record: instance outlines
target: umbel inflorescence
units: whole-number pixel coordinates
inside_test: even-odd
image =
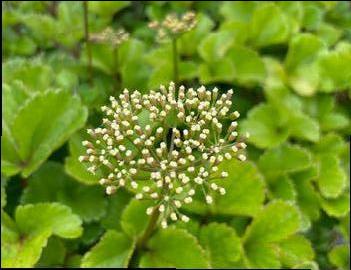
[[[115,31],[110,27],[106,27],[102,32],[98,33],[93,33],[90,38],[90,40],[96,43],[109,43],[113,45],[113,46],[117,46],[119,45],[125,41],[127,41],[129,37],[129,33],[124,30],[123,28],[119,28],[119,29]]]
[[[184,85],[176,89],[172,81],[167,88],[161,84],[159,91],[152,91],[148,94],[142,94],[137,91],[130,93],[126,88],[118,99],[110,97],[111,107],[103,106],[102,111],[106,115],[103,119],[103,127],[86,130],[93,138],[89,141],[83,141],[83,145],[87,148],[86,155],[78,157],[80,161],[88,163],[88,170],[92,173],[101,176],[100,184],[106,186],[106,194],[113,194],[119,187],[125,187],[130,190],[134,190],[136,199],[154,200],[154,205],[148,208],[146,212],[149,216],[155,211],[160,211],[162,227],[167,227],[167,220],[181,220],[186,222],[190,219],[179,211],[182,205],[191,203],[195,194],[200,193],[208,204],[213,203],[213,193],[225,194],[226,190],[218,184],[218,179],[227,178],[228,172],[218,170],[218,165],[225,159],[231,159],[235,157],[242,161],[246,161],[246,157],[241,150],[247,147],[242,138],[238,138],[236,118],[240,117],[238,111],[230,112],[233,91],[229,90],[226,94],[220,95],[217,87],[210,91],[203,86],[196,89],[185,89]]]
[[[160,22],[156,21],[150,22],[148,26],[152,29],[157,30],[157,39],[162,42],[166,37],[174,38],[184,33],[189,31],[195,27],[197,23],[196,17],[195,13],[190,11],[184,14],[180,17],[173,13],[166,16],[164,20]]]

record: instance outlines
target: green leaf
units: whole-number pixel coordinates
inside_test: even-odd
[[[48,238],[53,234],[65,238],[75,238],[80,236],[82,232],[81,221],[78,216],[74,215],[68,207],[57,203],[43,203],[39,204],[30,204],[23,206],[18,206],[15,213],[15,222],[4,212],[2,212],[1,223],[2,227],[1,234],[2,238],[1,253],[1,267],[33,267],[35,263],[39,260],[43,247],[46,246]]]
[[[38,233],[39,232],[46,229],[50,229],[54,235],[65,238],[75,238],[80,236],[82,232],[81,221],[77,215],[73,214],[70,208],[61,204],[57,203],[39,203],[37,204],[33,204],[21,205],[17,207],[15,215],[15,220],[20,232],[24,234]]]
[[[121,226],[124,231],[131,237],[135,238],[141,235],[146,228],[150,218],[150,216],[146,215],[146,209],[152,205],[152,202],[148,201],[141,201],[133,199],[129,203],[124,209],[121,218]]]
[[[345,128],[346,127],[350,124],[350,121],[348,117],[343,114],[334,112],[330,113],[325,116],[320,120],[321,128],[324,131],[336,130]]]
[[[134,249],[135,243],[125,235],[122,233],[111,230],[108,230],[104,235],[98,243],[88,252],[84,256],[81,263],[81,267],[100,267],[104,268],[109,267],[127,267],[131,256]]]
[[[331,263],[336,266],[340,269],[349,269],[350,267],[350,249],[348,245],[344,244],[345,245],[341,245],[334,247],[328,255],[328,258]]]
[[[234,229],[224,224],[215,223],[211,223],[206,226],[201,228],[199,240],[201,245],[205,248],[207,254],[210,261],[212,267],[217,268],[231,268],[235,262],[239,260],[241,252],[241,244],[240,239],[237,235]]]
[[[228,1],[224,1],[220,8],[220,12],[227,20],[244,23],[248,23],[251,21],[252,15],[257,6],[257,2],[236,1],[232,2]]]
[[[235,70],[233,62],[228,58],[225,58],[214,62],[202,63],[201,63],[199,67],[199,78],[201,83],[206,84],[217,82],[230,82],[230,83],[234,80],[235,76]]]
[[[336,198],[342,193],[345,188],[347,183],[347,179],[346,175],[344,171],[340,165],[339,159],[335,156],[329,154],[325,154],[320,156],[319,161],[319,176],[317,180],[318,186],[321,193],[324,197],[329,198]]]
[[[290,82],[295,90],[298,94],[307,96],[314,94],[318,86],[319,80],[319,72],[316,60],[320,54],[324,51],[325,45],[322,40],[315,36],[311,34],[299,34],[290,40],[289,49],[287,55],[285,59],[285,66],[290,78]]]
[[[304,9],[304,14],[302,24],[306,29],[310,30],[314,30],[318,29],[323,19],[323,10],[312,2],[311,3],[310,5],[305,4]]]
[[[247,229],[244,236],[244,240],[245,246],[248,244],[253,243],[255,244],[276,242],[284,239],[297,232],[300,226],[300,214],[295,206],[286,202],[280,201],[272,201],[257,215]]]
[[[106,212],[107,202],[104,197],[105,195],[102,187],[96,186],[87,186],[78,183],[64,173],[64,170],[61,164],[50,161],[46,163],[35,173],[28,179],[28,185],[24,191],[22,198],[22,202],[27,203],[48,202],[46,201],[59,202],[70,207],[74,213],[80,216],[84,221],[89,222],[101,219]]]
[[[199,54],[205,61],[210,62],[214,62],[219,60],[223,58],[228,50],[232,44],[233,38],[230,32],[228,31],[220,31],[222,32],[217,32],[208,34],[201,42],[198,47],[198,50]]]
[[[233,62],[235,70],[235,78],[240,84],[261,83],[264,81],[266,74],[265,66],[262,60],[256,52],[243,46],[235,45],[228,51],[228,55]]]
[[[69,143],[70,156],[65,159],[65,170],[67,174],[68,174],[80,182],[84,184],[92,185],[94,184],[98,184],[99,179],[97,175],[94,175],[87,171],[86,166],[81,162],[78,159],[80,155],[86,155],[86,148],[82,145],[82,141],[89,137],[88,136],[84,129],[81,131],[76,133],[71,136],[68,143]]]
[[[266,243],[258,243],[260,244],[253,243],[249,243],[251,244],[245,246],[245,254],[246,254],[244,258],[245,264],[247,268],[269,268],[267,269],[274,268],[272,269],[280,268],[281,265],[279,259],[278,255],[278,251],[274,244]]]
[[[277,115],[277,111],[269,104],[262,103],[256,106],[248,112],[248,117],[242,122],[241,126],[241,130],[251,133],[248,141],[252,143],[256,146],[260,148],[268,148],[276,146],[282,143],[287,139],[289,134],[288,128],[285,127],[285,123],[281,121],[275,117],[273,119],[272,115]]]
[[[274,44],[282,43],[286,41],[289,34],[288,19],[278,6],[273,3],[266,3],[261,5],[254,11],[252,19],[250,26],[250,39],[252,44],[257,47],[261,47]]]
[[[91,1],[93,2],[89,2],[89,12],[91,12],[100,16],[105,17],[112,17],[116,13],[126,7],[130,5],[130,1],[116,1],[118,2],[110,1]]]
[[[22,170],[22,175],[26,177],[36,170],[48,157],[51,153],[62,145],[72,133],[78,129],[84,124],[87,117],[87,112],[86,108],[81,106],[80,100],[76,97],[72,97],[70,93],[66,91],[47,91],[36,95],[23,105],[14,119],[12,123],[5,123],[7,130],[2,139],[2,143],[11,140],[11,144],[7,145],[2,150],[2,160],[14,166],[14,167]],[[12,175],[13,171],[2,171],[8,175]],[[13,155],[17,156],[15,161],[13,158]],[[16,163],[11,162],[16,161]]]
[[[274,183],[270,183],[270,190],[272,193],[274,198],[278,199],[282,199],[282,200],[294,202],[296,199],[297,194],[293,181],[285,174],[280,176],[278,176],[276,180],[275,178]]]
[[[278,174],[291,172],[303,170],[311,165],[311,155],[308,150],[301,147],[302,146],[287,144],[285,144],[278,147],[272,149],[266,150],[264,154],[260,156],[259,162],[258,164],[260,169],[268,176],[273,176]]]
[[[310,242],[304,236],[300,235],[294,235],[284,240],[279,243],[279,247],[280,259],[283,265],[290,268],[294,266],[314,259],[314,252]]]
[[[1,176],[1,209],[2,209],[6,206],[7,202],[7,196],[6,191],[5,187],[6,189],[7,179],[5,177]]]
[[[330,216],[335,217],[343,217],[347,215],[350,211],[350,195],[349,193],[345,193],[334,199],[328,199],[321,197],[320,200],[321,206],[326,213]]]
[[[328,133],[328,134],[322,137],[319,142],[314,145],[313,148],[314,153],[318,155],[327,154],[340,156],[339,155],[346,149],[347,145],[340,136],[334,133]]]
[[[148,250],[141,258],[139,267],[165,267],[188,268],[208,268],[209,264],[206,258],[205,253],[197,242],[195,237],[185,231],[186,230],[168,228],[161,230],[148,241],[147,246]]]
[[[56,237],[50,237],[45,248],[43,250],[40,259],[36,265],[38,267],[47,267],[51,266],[51,267],[55,266],[58,267],[63,265],[65,259],[66,253],[66,249],[64,244],[61,239],[60,239]]]
[[[320,130],[318,122],[314,119],[307,115],[306,114],[298,113],[299,114],[292,115],[289,121],[290,128],[289,129],[291,136],[295,138],[302,139],[310,141],[315,142],[319,140],[320,132]]]
[[[224,180],[219,180],[218,184],[226,189],[226,193],[224,196],[220,195],[215,197],[214,211],[219,214],[239,215],[250,216],[255,216],[261,209],[262,204],[264,200],[265,187],[263,179],[261,175],[253,163],[247,162],[243,163],[236,160],[229,161],[224,161],[218,169],[228,171],[228,177]],[[246,195],[250,193],[250,197]]]

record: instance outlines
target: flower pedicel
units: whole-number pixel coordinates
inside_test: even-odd
[[[238,139],[236,118],[240,117],[238,111],[230,112],[233,91],[229,90],[226,94],[219,95],[217,87],[211,91],[207,90],[202,86],[197,89],[190,88],[186,90],[183,85],[178,88],[171,82],[167,88],[161,84],[159,91],[152,91],[148,94],[143,95],[137,91],[130,93],[126,88],[119,97],[119,101],[110,96],[111,107],[103,106],[101,109],[106,116],[103,120],[103,127],[86,130],[93,138],[89,141],[83,141],[83,145],[87,148],[86,155],[78,157],[80,161],[89,164],[88,169],[91,173],[101,175],[100,184],[106,186],[106,194],[113,194],[119,187],[126,187],[135,191],[135,198],[153,200],[155,205],[146,210],[146,214],[150,215],[155,211],[159,211],[161,216],[161,226],[166,227],[169,220],[181,220],[185,222],[189,221],[188,217],[180,212],[181,205],[192,203],[194,195],[198,192],[203,194],[205,201],[210,205],[213,201],[213,193],[225,194],[226,190],[213,180],[227,177],[228,173],[224,171],[219,171],[218,166],[223,160],[235,157],[244,162],[246,157],[241,150],[247,147],[242,138]],[[224,129],[225,122],[230,123],[229,127]]]

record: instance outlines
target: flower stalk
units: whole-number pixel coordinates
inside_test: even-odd
[[[86,47],[87,51],[88,67],[87,65],[88,78],[90,86],[93,86],[93,79],[92,60],[92,53],[90,43],[89,29],[88,12],[88,1],[83,1],[83,7],[84,13],[83,11],[84,24],[84,28]]]

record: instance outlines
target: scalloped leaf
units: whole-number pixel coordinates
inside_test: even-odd
[[[14,118],[12,123],[3,123],[5,131],[1,142],[5,144],[2,150],[2,159],[7,166],[2,168],[2,172],[6,175],[13,175],[16,171],[7,169],[9,165],[18,170],[21,170],[24,177],[28,177],[33,172],[47,159],[49,155],[63,144],[68,138],[75,131],[84,125],[87,117],[87,109],[81,105],[79,98],[75,96],[72,97],[71,92],[61,90],[59,91],[48,91],[36,94],[23,105]]]
[[[265,196],[265,185],[261,175],[253,163],[247,162],[244,163],[236,160],[232,160],[228,161],[225,161],[221,164],[219,169],[227,171],[229,175],[226,179],[217,181],[218,185],[223,186],[226,190],[226,194],[215,196],[215,203],[213,206],[213,211],[218,214],[240,215],[249,216],[255,216],[261,209]],[[246,195],[250,193],[250,197]]]
[[[208,62],[212,62],[217,61],[223,58],[230,47],[232,45],[233,37],[229,31],[219,31],[221,32],[216,32],[208,34],[201,42],[198,47],[198,51],[200,56],[206,61]]]
[[[206,258],[205,253],[197,242],[196,238],[184,230],[172,228],[162,229],[150,239],[147,245],[148,250],[141,258],[139,267],[165,267],[188,268],[207,268],[210,266]]]
[[[42,203],[38,204],[30,204],[23,206],[18,206],[15,213],[15,223],[6,213],[2,212],[1,224],[2,226],[1,267],[33,267],[40,257],[43,248],[47,243],[48,238],[53,234],[63,238],[75,238],[80,236],[82,232],[81,221],[78,216],[74,215],[69,207],[56,203]]]
[[[300,226],[300,214],[295,206],[289,203],[281,201],[272,201],[257,215],[247,229],[244,236],[244,240],[245,246],[248,244],[270,243],[279,241],[284,239],[297,232]]]
[[[81,263],[81,267],[85,268],[88,267],[127,267],[135,246],[135,242],[122,233],[111,230],[108,230],[102,237],[98,243],[88,252],[84,256]]]
[[[215,223],[211,223],[201,228],[199,237],[199,241],[202,246],[205,250],[210,261],[212,267],[217,268],[230,268],[234,266],[236,262],[240,259],[241,253],[241,242],[234,229],[230,227],[225,224]]]
[[[88,186],[78,183],[64,173],[63,166],[59,163],[50,161],[46,163],[35,173],[28,179],[28,185],[25,189],[21,199],[23,203],[54,202],[59,202],[70,207],[74,213],[80,216],[84,221],[89,222],[100,219],[106,214],[107,203],[103,189],[99,186]]]

